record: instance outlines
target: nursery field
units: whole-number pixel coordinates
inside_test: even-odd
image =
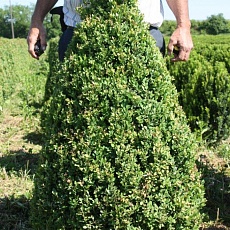
[[[39,61],[31,58],[28,53],[25,39],[8,39],[0,38],[0,230],[27,230],[32,229],[29,220],[30,201],[32,197],[33,183],[34,177],[38,163],[39,153],[42,147],[42,134],[40,128],[40,117],[42,109],[46,82],[49,71],[48,55],[48,51],[41,57]],[[204,210],[204,219],[203,224],[199,229],[230,229],[230,140],[229,136],[230,128],[228,129],[230,102],[226,100],[224,94],[230,99],[230,35],[206,36],[194,36],[194,55],[199,55],[200,60],[206,59],[205,64],[214,78],[225,76],[221,82],[226,85],[225,90],[216,87],[214,92],[207,95],[215,97],[215,112],[218,108],[218,115],[212,116],[212,110],[204,109],[202,116],[196,115],[197,119],[205,118],[204,122],[197,127],[193,127],[197,135],[197,141],[201,149],[197,154],[197,167],[201,170],[203,178],[205,182],[205,196],[207,201]],[[178,74],[187,74],[186,70],[197,68],[193,66],[197,64],[191,54],[192,62],[186,67],[187,63],[179,64],[176,63],[172,64],[166,60],[170,73],[175,74],[175,79]],[[197,78],[202,79],[201,75],[203,70],[201,66],[193,73]],[[195,124],[194,118],[196,116],[193,113],[189,121],[191,125]],[[213,116],[219,123],[212,123]],[[210,140],[209,137],[216,140],[214,145]],[[192,108],[186,108],[188,112],[194,109]],[[176,79],[175,84],[181,84]],[[223,94],[217,93],[219,89]],[[209,106],[209,100],[205,104]],[[219,100],[216,95],[220,96]],[[209,65],[214,66],[213,69]],[[205,85],[204,81],[201,85]]]

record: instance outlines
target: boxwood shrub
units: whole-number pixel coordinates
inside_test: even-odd
[[[58,45],[59,37],[55,37],[55,38],[50,39],[48,45],[48,50],[47,61],[49,64],[49,71],[46,82],[45,90],[44,101],[47,101],[51,96],[55,88],[57,79],[54,73],[58,72],[60,67],[59,65],[58,58]]]
[[[201,210],[204,204],[204,189],[195,163],[197,147],[193,136],[188,126],[184,112],[179,105],[177,92],[168,73],[163,59],[148,31],[136,6],[136,1],[132,0],[121,1],[115,0],[92,0],[90,7],[83,9],[81,13],[84,21],[75,31],[74,37],[70,45],[64,62],[53,73],[56,79],[52,93],[44,108],[42,124],[45,140],[41,155],[40,165],[35,180],[34,194],[31,206],[31,221],[34,229],[98,229],[102,230],[117,229],[137,230],[160,229],[167,229],[185,230],[198,229],[202,219]]]
[[[193,51],[189,61],[186,63],[177,63],[177,65],[173,65],[168,62],[168,68],[171,75],[175,77],[175,82],[174,82],[179,93],[179,101],[185,112],[190,126],[193,131],[197,131],[203,139],[208,141],[210,143],[216,143],[229,137],[230,133],[230,82],[227,62],[229,54],[224,53],[225,46],[217,48],[215,45],[210,45],[210,48],[204,47],[200,49],[203,46],[195,48],[199,51]],[[213,53],[209,52],[211,48],[213,48]]]

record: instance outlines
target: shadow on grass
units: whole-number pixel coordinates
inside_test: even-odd
[[[25,196],[21,196],[16,198],[14,196],[10,196],[10,197],[1,198],[0,201],[0,229],[3,230],[20,230],[25,229],[23,230],[28,230],[32,229],[29,223],[29,201]]]
[[[230,166],[226,164],[221,166],[220,170],[218,170],[212,165],[208,161],[203,160],[198,163],[198,167],[202,174],[203,179],[205,183],[205,197],[207,201],[204,211],[206,215],[206,221],[212,221],[218,224],[219,223],[224,224],[218,228],[214,227],[208,228],[202,228],[207,230],[218,229],[230,229],[230,177],[226,175],[226,171],[228,170]]]
[[[38,164],[40,149],[34,148],[33,147],[29,148],[24,148],[24,147],[17,150],[10,150],[7,154],[2,156],[1,159],[0,164],[0,168],[5,168],[6,171],[14,171],[15,174],[20,173],[21,170],[26,170],[28,173],[28,175],[33,175],[35,172]],[[25,135],[23,138],[27,142],[34,145],[41,146],[42,144],[42,136],[41,134],[36,132],[32,132]]]
[[[27,134],[23,137],[24,140],[30,143],[37,145],[42,145],[43,143],[43,138],[41,133],[36,132],[32,132]]]
[[[0,197],[0,230],[32,230],[29,221],[29,210],[30,204],[31,194],[23,195],[4,195]],[[37,167],[39,158],[40,150],[38,149],[29,149],[23,148],[16,151],[10,151],[5,155],[1,157],[0,162],[0,168],[4,168],[6,172],[11,172],[15,175],[21,176],[22,171],[32,178],[36,172]],[[32,132],[25,135],[23,138],[28,143],[40,146],[42,145],[42,135],[36,132]]]
[[[21,149],[17,151],[11,151],[5,156],[1,157],[0,166],[1,168],[5,168],[5,170],[9,172],[14,171],[15,174],[20,173],[22,169],[23,170],[26,170],[28,174],[29,175],[33,175],[35,172],[37,167],[39,156],[39,154],[34,154],[27,152],[23,149]]]

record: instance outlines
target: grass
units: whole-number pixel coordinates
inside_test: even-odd
[[[23,131],[25,121],[21,118],[17,117],[13,117],[8,114],[4,114],[3,125],[0,129],[1,136],[0,141],[0,151],[1,155],[0,166],[0,226],[4,229],[29,229],[28,216],[29,206],[29,202],[32,196],[33,183],[33,179],[36,168],[38,156],[41,146],[37,144],[31,143],[27,137],[29,133]],[[30,131],[33,131],[32,127]]]
[[[223,152],[223,149],[228,148],[229,150],[230,143],[230,139],[220,144],[215,148],[206,148],[203,146],[199,154],[199,160],[198,165],[202,173],[205,184],[205,188],[206,190],[205,195],[207,200],[205,210],[206,215],[204,226],[216,226],[216,229],[230,229],[230,176],[230,151],[224,151],[224,157],[222,156]]]
[[[13,229],[18,230],[30,230],[31,228],[29,221],[29,206],[32,195],[34,177],[42,144],[42,137],[40,131],[40,110],[41,112],[47,70],[47,66],[44,55],[39,62],[30,58],[27,52],[26,41],[22,39],[9,40],[0,38],[0,230],[7,230]],[[200,147],[198,166],[202,172],[205,183],[207,204],[205,208],[206,217],[200,229],[230,229],[230,139],[224,141],[215,147],[209,147],[204,143]]]
[[[27,52],[26,40],[22,39],[11,40],[0,38],[0,229],[4,230],[13,229],[30,229],[29,220],[29,202],[32,196],[33,180],[37,165],[39,152],[41,149],[41,138],[39,124],[40,120],[39,116],[41,107],[46,79],[47,65],[44,59],[39,62],[31,58]]]

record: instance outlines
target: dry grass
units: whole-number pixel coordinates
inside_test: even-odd
[[[41,137],[39,133],[39,123],[37,118],[30,120],[26,120],[19,116],[13,116],[6,114],[2,114],[0,130],[0,224],[2,230],[14,229],[27,230],[31,229],[29,222],[29,203],[32,196],[33,183],[33,179],[36,168],[39,152],[41,149]],[[206,182],[206,193],[207,203],[206,212],[208,213],[206,221],[200,228],[202,230],[225,230],[230,229],[230,206],[225,203],[230,201],[230,157],[227,159],[220,156],[220,151],[218,154],[214,151],[224,147],[208,150],[202,146],[200,153],[200,167],[203,172],[204,178]],[[229,145],[229,140],[223,143],[225,145]]]
[[[32,124],[31,121],[25,120],[22,117],[3,114],[0,129],[0,227],[1,230],[15,229],[30,229],[29,220],[29,202],[32,196],[33,182],[34,175],[37,163],[38,155],[41,148],[39,135],[35,124],[29,127],[28,124]]]

